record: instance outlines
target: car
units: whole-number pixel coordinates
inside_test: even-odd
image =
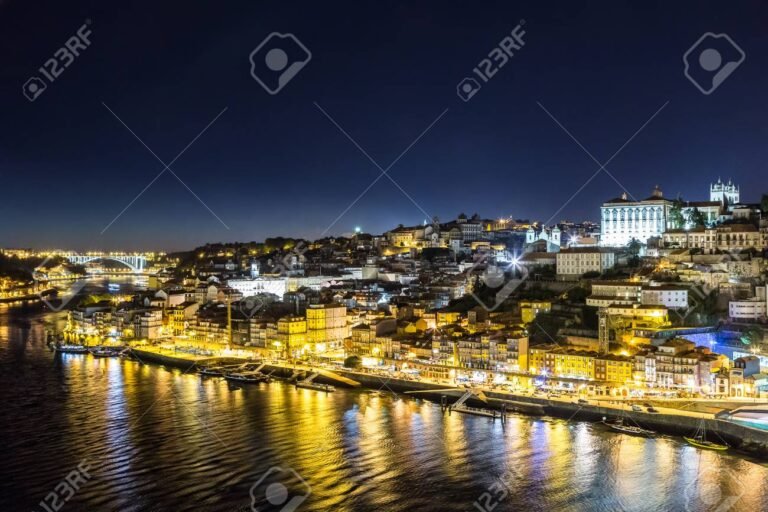
[[[578,404],[587,404],[589,403],[588,400],[587,400],[583,398],[579,398],[577,401]]]
[[[638,405],[632,405],[631,407],[633,412],[643,412],[642,407],[641,407]]]
[[[653,407],[651,406],[649,407],[647,407],[647,412],[650,413],[659,413],[659,411]]]

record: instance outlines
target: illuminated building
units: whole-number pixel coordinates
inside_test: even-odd
[[[641,201],[630,200],[625,192],[619,197],[605,202],[601,208],[601,246],[627,246],[633,238],[644,244],[650,237],[660,237],[668,228],[670,210],[674,202],[663,197],[663,193],[657,186],[650,197]]]
[[[607,346],[608,341],[612,340],[629,342],[633,336],[635,329],[657,329],[670,325],[667,307],[652,305],[621,305],[615,304],[599,310],[599,339]]]
[[[602,273],[607,270],[614,267],[616,262],[616,256],[614,252],[601,248],[582,247],[576,248],[564,249],[556,254],[556,271],[559,278],[572,279],[577,278],[588,272],[595,272]]]
[[[731,182],[731,180],[724,184],[719,177],[717,182],[710,185],[710,201],[725,204],[734,205],[740,203],[740,198],[739,187]]]
[[[349,330],[347,326],[347,309],[345,306],[336,304],[313,304],[308,307],[306,311],[307,333],[307,342],[313,347],[319,344],[323,344],[328,348],[340,348],[343,344],[344,339],[349,338]]]
[[[279,351],[291,357],[297,357],[307,350],[307,321],[304,317],[289,316],[278,319],[277,326],[277,333],[273,341],[273,346],[279,347]],[[279,345],[274,345],[275,341]]]
[[[761,249],[768,246],[768,230],[764,228],[758,228],[750,224],[730,224],[713,227],[697,227],[689,229],[679,229],[669,230],[663,234],[662,239],[664,247],[671,248],[698,249],[705,254],[712,254],[718,251],[738,251],[748,249]]]
[[[551,301],[520,301],[520,310],[523,324],[528,324],[534,321],[537,315],[541,312],[547,313],[551,311],[552,305]]]

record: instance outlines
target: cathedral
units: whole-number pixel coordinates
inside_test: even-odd
[[[718,182],[710,185],[710,201],[728,205],[734,205],[740,203],[739,187],[729,180],[728,183],[724,183],[718,178]]]

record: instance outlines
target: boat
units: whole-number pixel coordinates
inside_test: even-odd
[[[57,353],[83,354],[89,352],[88,348],[83,345],[73,344],[57,344],[53,348],[54,352]]]
[[[309,389],[318,391],[331,392],[335,392],[335,387],[331,385],[304,381],[300,381],[296,383],[296,387],[299,388]]]
[[[706,429],[705,420],[702,419],[697,429],[694,433],[692,437],[683,436],[683,439],[689,444],[698,448],[720,451],[725,451],[730,447],[726,444],[720,444],[707,440],[706,435]]]
[[[113,351],[106,349],[102,348],[98,348],[96,349],[90,350],[91,355],[96,358],[111,357],[115,355]]]
[[[253,383],[257,383],[266,381],[266,376],[260,373],[256,372],[235,372],[224,375],[224,378],[227,380],[237,382]]]
[[[202,376],[224,376],[226,368],[222,367],[201,367],[198,373]]]
[[[638,435],[648,437],[656,434],[656,432],[648,429],[644,429],[638,426],[634,426],[625,424],[624,418],[620,417],[616,418],[613,422],[608,422],[604,416],[602,423],[606,426],[615,431],[631,435]]]
[[[720,444],[709,441],[699,437],[691,438],[683,436],[684,440],[693,446],[704,449],[708,449],[712,450],[723,451],[728,449],[727,445]]]
[[[450,410],[467,414],[492,418],[500,417],[500,413],[494,410],[481,408],[470,407],[462,404],[458,406],[451,406]]]

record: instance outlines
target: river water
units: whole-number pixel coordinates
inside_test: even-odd
[[[768,510],[768,467],[737,455],[696,450],[673,438],[644,439],[608,432],[600,425],[512,414],[505,425],[485,418],[443,413],[437,404],[404,395],[340,389],[330,395],[279,383],[232,387],[222,379],[206,379],[174,369],[121,359],[95,359],[89,355],[54,356],[44,344],[44,329],[62,321],[62,315],[4,306],[0,311],[0,380],[2,455],[0,462],[0,510],[39,511],[209,511],[266,510],[397,511],[541,510],[656,511],[679,510]],[[60,485],[74,471],[80,474],[75,486]]]

